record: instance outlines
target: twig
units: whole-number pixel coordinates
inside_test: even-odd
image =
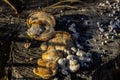
[[[60,1],[47,7],[44,8],[50,8],[54,7],[63,3],[69,2],[73,3],[74,2],[83,2],[79,0],[64,0]]]
[[[58,6],[52,7],[52,9],[61,8],[68,8],[77,9],[77,7],[73,6],[65,5],[62,5]]]

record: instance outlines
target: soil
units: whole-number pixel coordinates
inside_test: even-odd
[[[31,1],[27,3],[26,8],[23,12],[19,14],[15,14],[13,10],[8,6],[1,1],[0,2],[0,54],[0,78],[4,76],[6,71],[7,77],[8,75],[8,80],[44,80],[39,77],[33,74],[32,69],[37,66],[36,62],[42,53],[39,47],[42,42],[33,40],[28,37],[25,33],[27,29],[26,22],[25,22],[28,15],[32,12],[38,10],[43,10],[47,12],[49,12],[55,16],[56,22],[55,30],[57,31],[60,30],[69,32],[72,34],[74,33],[68,29],[71,24],[76,24],[75,28],[79,34],[80,37],[76,40],[80,43],[83,48],[84,51],[87,52],[93,53],[93,62],[89,68],[85,69],[82,70],[75,73],[71,73],[68,75],[64,75],[60,73],[59,73],[54,77],[50,79],[53,80],[120,80],[119,73],[120,75],[120,29],[115,30],[117,33],[113,32],[109,32],[108,26],[109,22],[113,20],[117,17],[120,16],[120,13],[118,12],[113,16],[111,17],[107,16],[107,13],[103,13],[107,10],[97,6],[101,2],[106,2],[103,0],[98,0],[90,2],[84,2],[72,4],[72,6],[77,6],[77,9],[62,8],[56,9],[48,8],[50,9],[44,9],[44,7],[49,5],[52,4],[52,1],[50,2],[47,1],[43,2],[40,0],[31,0]],[[28,42],[32,42],[31,43],[32,46],[28,49],[24,48],[24,44]],[[98,22],[103,25],[101,30],[98,26]],[[110,3],[113,4],[112,0],[107,0],[112,2]],[[105,37],[108,33],[110,36]],[[100,15],[102,11],[103,15]],[[119,5],[120,7],[120,2]],[[114,34],[119,34],[117,35]]]

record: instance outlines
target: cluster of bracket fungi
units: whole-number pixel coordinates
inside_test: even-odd
[[[44,79],[48,79],[56,75],[59,70],[57,69],[60,69],[61,73],[66,75],[70,72],[75,72],[79,70],[80,68],[80,60],[83,60],[83,58],[81,58],[84,54],[86,52],[77,49],[75,43],[75,41],[71,34],[67,32],[63,31],[55,31],[54,29],[55,23],[56,25],[55,18],[50,14],[42,11],[38,11],[36,12],[31,13],[27,19],[27,24],[28,28],[27,32],[26,32],[29,37],[35,40],[43,41],[43,42],[40,46],[40,47],[43,52],[40,59],[39,58],[37,62],[38,66],[38,67],[33,69],[33,73]],[[86,53],[85,55],[87,56]]]

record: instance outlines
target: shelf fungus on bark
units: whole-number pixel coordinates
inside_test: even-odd
[[[42,54],[42,58],[40,59],[38,59],[37,63],[39,67],[33,69],[33,73],[44,79],[48,79],[54,76],[54,74],[55,76],[58,70],[58,64],[57,63],[58,59],[62,57],[62,55],[59,51],[51,50],[52,51],[48,51]]]
[[[33,73],[40,77],[44,79],[48,79],[54,76],[55,75],[56,75],[58,67],[57,62],[58,58],[56,58],[56,59],[52,61],[41,59],[38,60],[38,64],[39,66],[38,67],[33,69]]]
[[[72,38],[71,34],[67,33],[69,32],[60,31],[56,31],[55,36],[47,42],[42,43],[40,47],[43,51],[48,50],[52,50],[53,49],[59,51],[63,51],[63,53],[65,49],[66,50],[70,51],[71,47],[74,47],[75,46]]]
[[[51,14],[41,11],[37,11],[32,13],[28,16],[28,17],[26,21],[27,23],[28,28],[27,32],[26,32],[29,37],[33,39],[42,41],[46,41],[53,37],[55,34],[54,25],[55,27],[56,23],[54,16],[51,15]]]
[[[46,52],[42,54],[42,59],[52,61],[56,59],[57,58],[59,58],[63,56],[64,55],[60,52],[55,50],[48,50],[50,51],[46,51]]]

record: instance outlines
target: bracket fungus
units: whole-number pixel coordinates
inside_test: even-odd
[[[52,61],[41,59],[38,60],[38,64],[39,66],[38,67],[33,69],[33,73],[40,77],[44,79],[48,79],[55,75],[56,75],[58,67],[57,66],[57,62],[58,58],[57,58],[53,61]]]
[[[56,31],[55,34],[55,36],[47,42],[43,42],[45,43],[41,44],[40,48],[44,51],[45,50],[50,50],[54,49],[58,51],[61,51],[68,50],[72,47],[74,47],[74,45],[73,40],[71,34],[67,33],[69,32],[61,31]]]
[[[38,65],[38,67],[33,69],[33,73],[44,79],[48,79],[55,75],[56,75],[58,67],[57,60],[58,62],[58,59],[62,57],[62,54],[60,52],[53,50],[49,51],[48,51],[42,54],[42,59],[38,59],[37,63]]]
[[[56,23],[54,16],[53,16],[50,14],[46,12],[41,11],[37,11],[32,13],[28,16],[27,21],[27,25],[28,29],[27,32],[26,32],[29,37],[33,39],[42,41],[46,41],[53,37],[55,33],[55,31],[53,27],[57,24]]]

